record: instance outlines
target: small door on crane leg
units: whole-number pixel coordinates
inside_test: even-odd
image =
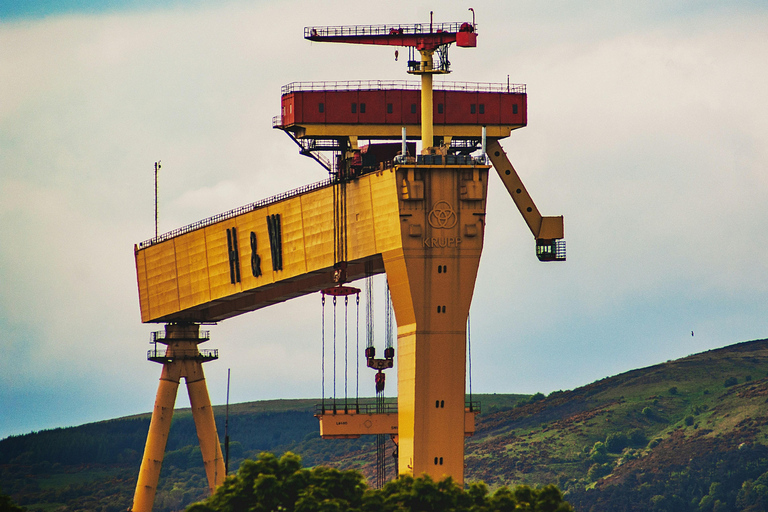
[[[565,239],[559,239],[548,240],[544,239],[538,239],[536,242],[536,252],[537,256],[540,261],[566,261],[566,254]]]

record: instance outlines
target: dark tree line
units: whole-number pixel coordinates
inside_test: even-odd
[[[237,512],[245,510],[260,512],[280,510],[288,512],[468,512],[573,512],[572,507],[566,502],[558,489],[551,485],[538,489],[522,486],[512,489],[503,486],[491,495],[485,483],[473,483],[465,490],[450,479],[435,481],[427,476],[418,477],[404,476],[389,482],[380,490],[368,488],[362,473],[352,470],[343,471],[320,466],[309,469],[302,468],[300,457],[288,452],[279,458],[269,453],[262,453],[257,460],[246,460],[236,475],[230,476],[213,496],[188,508],[186,512]]]

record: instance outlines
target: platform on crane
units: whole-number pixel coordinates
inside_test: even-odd
[[[353,137],[359,139],[396,140],[402,138],[402,126],[409,140],[420,139],[422,116],[419,83],[406,81],[344,81],[340,82],[295,82],[283,86],[281,93],[281,115],[273,119],[273,126],[287,131],[301,139],[333,139]],[[498,139],[508,137],[513,130],[527,125],[527,97],[525,84],[513,84],[460,82],[435,82],[433,94],[433,124],[434,136],[448,141],[480,138],[482,127],[486,127],[487,137]]]
[[[390,404],[381,412],[376,412],[374,404],[361,404],[345,408],[335,407],[331,405],[318,405],[315,415],[319,420],[321,437],[325,439],[353,439],[365,435],[383,434],[398,435],[398,414],[396,404]],[[469,437],[475,434],[475,418],[481,411],[480,402],[476,401],[465,402],[464,427],[464,436]]]

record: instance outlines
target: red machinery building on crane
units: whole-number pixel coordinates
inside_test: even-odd
[[[323,437],[353,437],[365,434],[396,435],[398,444],[398,474],[428,474],[438,479],[448,475],[461,484],[464,476],[464,436],[473,433],[477,406],[465,400],[467,320],[484,239],[489,158],[535,238],[537,257],[542,261],[564,261],[563,217],[542,217],[498,141],[528,123],[525,86],[458,82],[433,84],[433,75],[449,73],[448,46],[476,47],[477,28],[474,22],[325,27],[306,27],[305,38],[311,41],[385,45],[409,48],[408,73],[420,76],[421,84],[381,81],[293,83],[282,88],[281,114],[273,120],[273,126],[286,132],[302,151],[329,169],[329,180],[233,210],[137,244],[135,252],[142,322],[167,324],[153,340],[168,345],[161,354],[156,348],[148,358],[164,364],[132,511],[149,512],[152,506],[180,377],[186,379],[211,490],[224,480],[223,460],[200,363],[216,358],[196,346],[209,338],[198,331],[201,323],[215,322],[317,291],[336,296],[360,292],[346,283],[373,274],[386,273],[397,327],[397,346],[387,347],[384,360],[375,360],[375,352],[366,350],[367,362],[380,373],[397,358],[397,411],[378,412],[321,407],[317,413]],[[421,151],[417,154],[415,140],[421,140]]]

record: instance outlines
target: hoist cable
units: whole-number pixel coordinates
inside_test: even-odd
[[[321,306],[321,378],[321,407],[325,413],[325,406],[324,402],[325,394],[325,295],[322,293]]]
[[[336,400],[337,396],[336,391],[336,349],[337,327],[337,300],[335,295],[333,301],[333,321],[334,324],[333,329],[333,402],[334,412],[336,409]]]
[[[345,359],[344,364],[344,404],[345,412],[347,411],[348,395],[348,296],[345,296],[344,313],[344,355]]]
[[[360,332],[359,325],[359,320],[360,315],[359,310],[359,301],[360,303],[359,290],[356,295],[356,401],[355,403],[356,407],[356,411],[359,412],[359,387],[360,351],[359,336]]]
[[[387,281],[386,286],[386,290],[385,301],[386,305],[385,316],[385,332],[386,330],[385,343],[386,343],[385,348],[389,348],[393,347],[393,343],[392,320],[393,315],[391,297],[391,292]]]
[[[368,274],[366,277],[366,335],[367,347],[373,347],[374,343],[374,333],[373,304],[373,284],[372,275]]]

